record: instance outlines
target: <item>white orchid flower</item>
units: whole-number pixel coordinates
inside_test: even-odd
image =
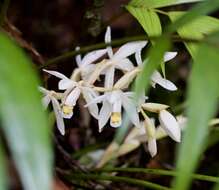
[[[50,91],[42,87],[39,87],[39,91],[43,93],[44,97],[42,99],[42,104],[46,109],[51,101],[52,105],[55,115],[57,127],[60,133],[63,135],[65,134],[65,128],[63,119],[62,114],[61,107],[56,97],[56,92],[52,91]]]
[[[76,56],[76,61],[77,65],[80,70],[82,79],[86,81],[87,81],[90,75],[95,69],[96,65],[95,64],[91,64],[100,58],[105,54],[106,54],[107,50],[105,49],[102,49],[98,50],[92,51],[88,53],[82,58],[80,54]],[[80,47],[76,47],[76,50],[80,50]]]
[[[77,101],[80,96],[81,92],[85,100],[88,105],[92,100],[98,96],[98,94],[90,87],[85,85],[83,81],[76,82],[68,78],[64,75],[58,72],[54,71],[44,70],[44,71],[61,79],[59,82],[58,86],[60,90],[66,90],[64,93],[62,101],[62,109],[63,117],[68,119],[72,117],[73,115],[73,109],[76,104]],[[88,106],[88,109],[90,113],[93,117],[98,118],[98,108],[97,104],[92,104]]]
[[[107,67],[105,73],[107,82],[104,83],[108,86],[104,86],[106,87],[112,87],[114,80],[114,75],[115,69],[118,69],[126,72],[134,69],[134,65],[132,63],[127,57],[138,52],[138,54],[140,53],[142,49],[146,46],[147,42],[148,41],[136,41],[132,42],[129,42],[120,47],[116,53],[114,55],[113,52],[112,47],[110,46],[107,47],[107,51],[109,58],[108,62],[110,62],[111,63],[109,67]],[[111,43],[111,31],[110,27],[107,27],[106,33],[105,36],[105,43]]]
[[[140,123],[138,113],[136,106],[134,102],[130,96],[130,92],[123,92],[120,90],[113,90],[115,91],[105,93],[105,94],[98,97],[85,106],[89,106],[90,104],[103,102],[102,108],[100,110],[98,119],[99,131],[100,133],[110,118],[110,125],[115,128],[121,126],[122,122],[122,106],[127,113],[129,117],[131,122],[136,126],[140,126]]]
[[[173,115],[166,110],[164,109],[159,112],[159,119],[161,126],[165,131],[174,141],[179,142],[181,141],[181,132],[179,124]]]

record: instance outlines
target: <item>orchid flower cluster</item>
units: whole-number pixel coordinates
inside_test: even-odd
[[[51,101],[51,103],[56,117],[56,122],[58,129],[63,136],[65,133],[64,118],[69,119],[74,115],[74,108],[79,97],[83,97],[86,103],[85,106],[93,117],[98,120],[99,131],[100,133],[110,120],[110,126],[116,128],[122,126],[122,110],[126,112],[132,124],[137,127],[144,127],[148,141],[148,149],[152,156],[156,155],[157,151],[156,138],[156,128],[152,119],[147,114],[147,112],[152,112],[157,113],[162,128],[175,141],[180,142],[180,128],[175,118],[167,109],[169,106],[162,104],[147,102],[148,97],[143,94],[136,102],[135,97],[135,93],[130,91],[129,87],[139,73],[141,72],[143,64],[141,56],[142,49],[147,45],[147,41],[133,41],[122,45],[115,53],[110,45],[109,45],[104,49],[96,50],[86,54],[83,58],[79,53],[76,57],[76,62],[78,67],[74,70],[70,78],[56,71],[44,70],[47,73],[60,79],[57,88],[63,92],[57,92],[40,87],[39,89],[43,94],[42,102],[46,109]],[[156,84],[170,91],[174,91],[178,89],[173,83],[165,78],[156,70],[151,77],[151,85],[155,88]],[[166,52],[164,56],[164,63],[172,59],[176,56],[177,52]],[[105,35],[105,43],[107,44],[111,44],[111,30],[108,26]],[[123,74],[116,82],[115,77],[115,73],[118,70]],[[96,86],[96,81],[104,78],[103,85],[101,86]],[[129,59],[133,54],[135,58],[135,63]],[[140,121],[140,115],[142,115],[145,121]],[[97,106],[101,103],[101,107]],[[76,50],[80,49],[78,46]]]

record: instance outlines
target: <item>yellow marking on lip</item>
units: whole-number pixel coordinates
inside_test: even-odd
[[[63,113],[67,115],[71,114],[72,112],[73,114],[73,107],[72,106],[64,105],[62,108]]]
[[[111,116],[111,122],[114,124],[119,124],[121,121],[121,113],[119,112],[113,112]]]

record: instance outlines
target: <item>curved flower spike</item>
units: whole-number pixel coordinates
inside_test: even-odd
[[[180,142],[181,140],[181,133],[179,125],[174,116],[167,111],[165,110],[161,110],[163,111],[160,111],[159,115],[159,119],[161,126],[170,137],[177,142]]]
[[[39,91],[43,93],[44,95],[43,99],[42,97],[42,103],[46,109],[51,101],[54,112],[56,120],[57,127],[60,133],[63,135],[65,134],[65,128],[60,105],[58,101],[55,97],[55,93],[54,91],[50,91],[42,87],[39,87]]]

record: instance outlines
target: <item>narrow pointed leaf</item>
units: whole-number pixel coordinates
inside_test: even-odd
[[[214,18],[209,16],[201,16],[201,17],[178,29],[177,31],[182,38],[196,39],[199,40],[203,39],[205,36],[219,29],[219,19]],[[199,45],[191,42],[186,42],[185,44],[192,57],[194,57],[197,51],[198,46]],[[185,13],[186,12],[182,12],[178,11],[179,12],[169,12],[168,14],[172,22],[173,21],[174,21]]]
[[[154,8],[158,8],[163,7],[176,5],[181,4],[188,3],[192,3],[200,1],[203,1],[201,0],[132,0],[130,3],[130,5],[139,7]]]
[[[6,171],[6,167],[5,167],[6,165],[4,156],[4,152],[3,150],[1,140],[0,142],[0,189],[2,190],[6,190],[7,185],[6,182],[6,173],[5,175]]]
[[[8,39],[8,37],[2,33],[0,33],[0,90],[0,114],[2,122],[2,126],[11,152],[16,166],[20,175],[25,190],[50,190],[51,172],[51,166],[52,162],[51,157],[52,153],[51,151],[50,132],[46,115],[41,104],[41,97],[38,88],[39,82],[34,71],[31,67],[31,62],[18,47],[16,47],[12,41]]]
[[[194,59],[194,64],[190,80],[188,96],[188,124],[180,149],[178,157],[177,167],[179,174],[174,184],[174,189],[181,190],[188,189],[191,179],[191,175],[196,167],[208,133],[208,122],[213,116],[216,110],[217,104],[217,100],[219,93],[219,84],[218,86],[219,77],[218,73],[219,69],[219,50],[206,44],[202,44],[199,48],[196,55]],[[188,151],[189,153],[189,163],[188,160]]]
[[[157,14],[154,10],[152,10],[145,8],[137,8],[133,6],[130,5],[126,6],[126,7],[131,14],[135,17],[144,29],[148,36],[157,36],[161,35],[162,30],[160,20]]]

